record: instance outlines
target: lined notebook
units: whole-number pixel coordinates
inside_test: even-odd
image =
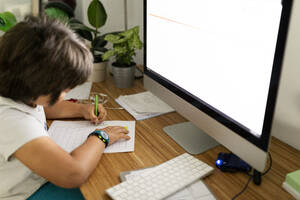
[[[95,126],[88,121],[53,121],[48,131],[50,137],[62,148],[68,152],[72,151],[79,146],[84,143],[87,138],[87,136],[97,128],[98,129],[104,128],[108,126],[122,126],[127,127],[129,132],[128,135],[132,138],[129,140],[120,140],[113,144],[108,146],[103,153],[131,152],[134,151],[135,131],[135,121],[105,121],[99,125]]]

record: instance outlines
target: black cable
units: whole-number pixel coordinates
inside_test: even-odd
[[[272,166],[272,158],[270,152],[268,152],[269,157],[270,161],[270,164],[268,169],[263,173],[262,172],[262,176],[263,176],[268,173]]]
[[[252,175],[248,173],[245,173],[250,176],[246,184],[243,189],[232,198],[232,200],[234,200],[244,192],[247,188],[250,182],[253,178],[253,175]],[[261,176],[263,176],[269,172],[272,166],[272,158],[270,152],[268,152],[269,157],[270,161],[270,164],[268,169],[264,172],[263,172]]]
[[[250,176],[247,183],[246,184],[243,189],[232,198],[232,200],[234,200],[246,190],[250,182],[253,178],[253,176]]]

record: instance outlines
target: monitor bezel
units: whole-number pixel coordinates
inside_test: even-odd
[[[173,83],[162,76],[158,74],[152,70],[146,65],[147,57],[147,0],[144,0],[144,73],[149,77],[171,91],[175,94],[203,112],[250,142],[262,150],[266,152],[268,151],[270,136],[271,138],[271,131],[273,116],[274,114],[280,78],[280,73],[281,73],[284,54],[288,31],[293,0],[282,0],[282,10],[276,46],[273,62],[273,66],[271,75],[270,86],[268,93],[265,115],[263,125],[262,133],[260,137],[254,136],[248,128],[239,123],[228,116],[209,105],[200,99],[194,96],[179,86]]]

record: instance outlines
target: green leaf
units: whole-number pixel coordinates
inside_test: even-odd
[[[95,47],[94,46],[93,51],[96,51],[104,53],[107,51],[108,51],[108,49],[103,47]]]
[[[115,50],[113,49],[111,50],[109,50],[105,52],[102,56],[103,61],[105,61],[109,59],[111,57],[115,55]]]
[[[113,43],[113,44],[121,38],[122,37],[117,34],[108,34],[103,38],[107,41]]]
[[[91,25],[97,29],[103,26],[106,22],[107,18],[107,14],[105,9],[102,3],[98,0],[93,0],[90,4],[88,8],[88,20]]]
[[[77,30],[85,30],[91,32],[96,32],[96,31],[88,27],[78,20],[73,18],[69,20],[69,25],[71,29],[76,31]]]
[[[118,44],[127,43],[127,41],[131,38],[125,37],[123,37],[118,40],[114,42],[114,44]]]
[[[77,19],[73,17],[74,18],[70,18],[69,21],[70,24],[74,23],[75,25],[75,23],[84,24],[82,22]]]
[[[119,54],[125,54],[127,52],[127,48],[126,47],[121,45],[118,45],[114,47],[116,53]]]
[[[130,30],[125,31],[119,34],[127,38],[133,37],[132,36],[134,33],[133,29],[128,29]]]
[[[108,41],[109,42],[113,43],[114,44],[118,44],[128,42],[126,41],[130,38],[128,37],[121,36],[123,35],[120,33],[118,34],[110,34],[106,35],[104,39]]]
[[[140,39],[138,34],[135,34],[133,37],[133,42],[132,42],[134,47],[138,49],[141,49],[143,45],[142,41]]]
[[[17,23],[16,18],[11,12],[2,12],[4,13],[0,13],[0,30],[4,31],[5,32],[11,28]]]
[[[48,7],[50,8],[46,8],[44,12],[47,13],[45,14],[51,18],[56,19],[57,19],[63,22],[67,22],[69,19],[69,18],[68,14],[64,11],[58,8],[52,7]]]
[[[139,34],[139,26],[136,26],[133,28],[132,29],[135,34]]]
[[[5,24],[5,23],[4,19],[0,18],[0,26],[4,26]]]
[[[133,50],[133,52],[135,47],[133,42],[134,40],[133,36],[132,39],[131,37],[128,41],[128,48],[129,50]]]
[[[95,50],[95,48],[99,48],[104,47],[107,43],[107,41],[103,38],[106,36],[102,35],[104,36],[99,36],[95,38],[92,42],[92,46]]]
[[[71,29],[75,31],[78,35],[87,40],[92,41],[93,39],[93,35],[91,34],[95,32],[96,31],[86,26],[81,22],[78,20],[74,18],[71,18],[68,23]]]
[[[93,36],[92,36],[91,32],[90,32],[86,30],[78,29],[79,30],[74,30],[76,34],[77,34],[81,37],[89,41],[92,41],[93,40]]]
[[[116,31],[114,32],[106,33],[102,36],[105,36],[109,34],[116,35],[120,34],[122,32],[120,31]]]

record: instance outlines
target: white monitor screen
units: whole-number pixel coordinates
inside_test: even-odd
[[[148,0],[147,5],[147,61],[146,66],[150,69],[179,86],[216,109],[249,129],[252,134],[258,137],[262,134],[263,124],[271,75],[278,32],[282,8],[281,0],[154,0]]]

